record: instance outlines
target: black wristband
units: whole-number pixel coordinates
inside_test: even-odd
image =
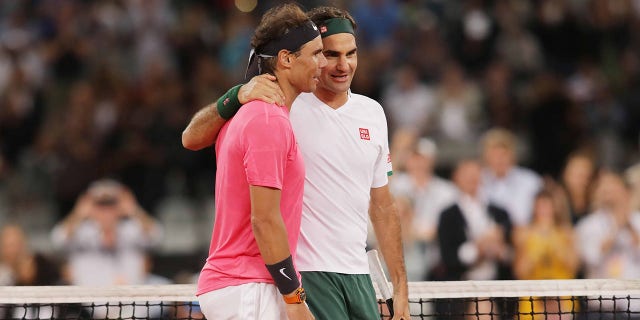
[[[285,259],[277,263],[270,265],[265,265],[273,278],[274,282],[281,294],[285,295],[290,293],[300,287],[300,283],[295,269],[293,265],[293,261],[291,255]]]
[[[217,100],[216,106],[218,113],[222,118],[227,120],[231,118],[235,115],[242,105],[238,99],[238,95],[240,88],[242,84],[235,86],[227,91],[226,93]]]

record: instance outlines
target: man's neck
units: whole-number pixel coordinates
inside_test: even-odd
[[[337,109],[344,105],[348,100],[348,91],[337,93],[322,89],[323,88],[319,88],[313,93],[317,98],[332,108]]]
[[[290,110],[294,100],[295,100],[300,93],[300,91],[289,83],[286,79],[285,77],[278,77],[278,84],[282,90],[285,96],[285,106],[286,106],[288,110]]]
[[[298,88],[294,87],[289,80],[289,72],[286,70],[275,70],[274,75],[276,76],[277,82],[279,86],[282,90],[284,94],[285,98],[285,105],[290,112],[293,102],[301,92]]]

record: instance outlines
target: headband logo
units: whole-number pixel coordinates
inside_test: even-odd
[[[338,17],[336,18],[331,18],[323,21],[320,26],[320,33],[323,38],[336,34],[343,33],[349,33],[355,35],[354,27],[350,19]]]

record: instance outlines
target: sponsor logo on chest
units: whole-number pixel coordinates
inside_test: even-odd
[[[360,138],[363,140],[370,140],[370,136],[369,131],[367,128],[359,128]]]

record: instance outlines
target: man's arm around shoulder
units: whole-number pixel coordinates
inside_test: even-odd
[[[218,112],[216,107],[216,103],[212,103],[196,113],[182,134],[182,143],[185,148],[191,150],[196,151],[213,145],[220,130],[226,121],[226,119],[222,118]]]
[[[182,134],[182,144],[187,149],[195,151],[208,147],[214,144],[220,130],[227,120],[234,116],[242,105],[252,100],[261,100],[268,103],[284,104],[284,95],[278,85],[274,76],[269,74],[263,74],[253,78],[247,83],[243,85],[238,85],[232,88],[228,91],[215,102],[204,107],[196,113]]]

